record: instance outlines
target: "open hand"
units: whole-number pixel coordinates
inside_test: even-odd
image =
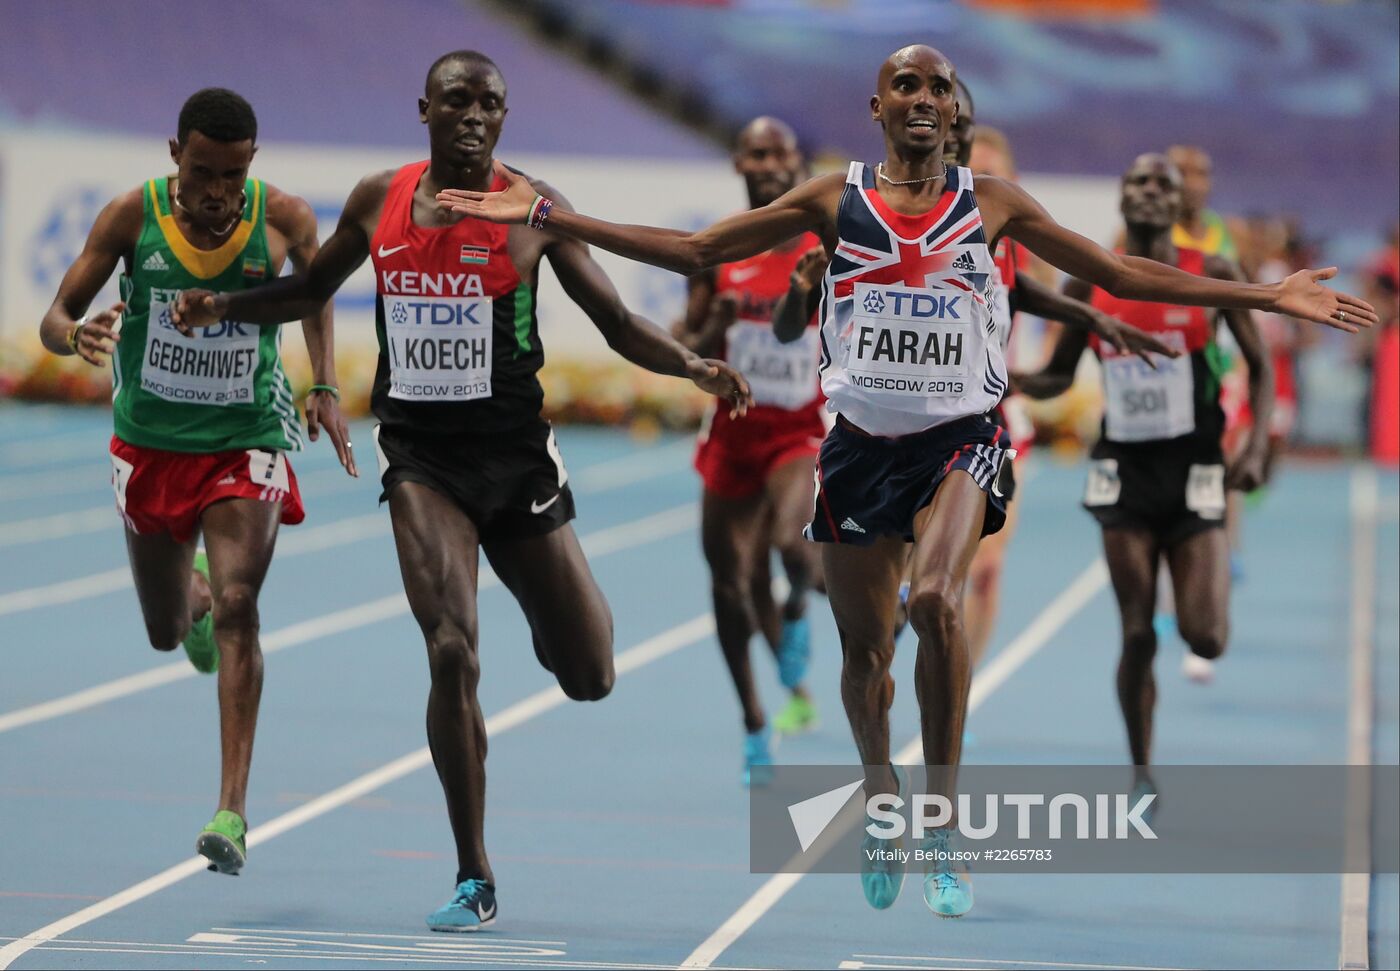
[[[125,303],[119,302],[108,309],[89,315],[80,326],[74,348],[76,354],[89,364],[98,367],[106,367],[102,358],[111,356],[115,351],[115,345],[120,339],[121,314],[125,307]]]
[[[723,361],[715,359],[695,358],[687,364],[687,375],[697,387],[706,392],[729,401],[731,406],[730,417],[737,418],[746,414],[752,398],[749,386],[742,374]]]
[[[314,442],[318,440],[322,426],[331,440],[341,465],[353,477],[359,477],[348,428],[339,409],[339,403],[333,394],[323,391],[314,391],[307,395],[305,402],[305,414],[309,439]]]
[[[829,263],[824,246],[818,245],[812,247],[801,255],[790,277],[790,288],[806,291],[819,285]]]
[[[494,192],[485,192],[461,189],[445,189],[439,192],[436,197],[439,207],[451,212],[475,217],[498,223],[525,223],[537,194],[527,178],[512,171],[499,161],[494,161],[494,172],[508,183],[506,189]]]
[[[1121,355],[1134,354],[1141,358],[1150,368],[1156,369],[1156,364],[1151,355],[1158,354],[1171,358],[1180,357],[1180,351],[1166,344],[1144,331],[1106,314],[1097,314],[1094,318],[1093,331],[1101,340],[1111,344]]]
[[[1357,333],[1360,327],[1370,327],[1380,322],[1373,306],[1361,299],[1324,286],[1318,281],[1330,279],[1338,273],[1336,266],[1320,270],[1301,270],[1291,275],[1281,282],[1272,310],[1280,314],[1327,325],[1351,333]]]

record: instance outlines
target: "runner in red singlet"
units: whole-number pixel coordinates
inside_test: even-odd
[[[811,652],[806,598],[818,568],[815,550],[800,534],[813,504],[813,462],[825,433],[817,371],[817,328],[803,324],[787,343],[774,332],[773,311],[802,255],[821,242],[810,232],[748,259],[727,263],[689,278],[689,298],[680,340],[698,354],[725,359],[746,376],[755,400],[744,418],[731,418],[727,409],[713,407],[701,432],[694,463],[703,481],[701,533],[710,573],[718,638],[740,702],[745,733],[744,784],[762,784],[772,761],[767,726],[749,660],[749,643],[756,629],[761,632],[776,655],[781,683],[792,693],[786,707],[772,720],[775,730],[792,735],[815,726],[816,710],[802,685]],[[735,170],[744,178],[751,210],[768,204],[805,178],[806,164],[792,129],[778,119],[759,117],[741,130],[734,153]],[[758,588],[768,582],[770,549],[778,552],[791,589],[780,615],[769,592]]]
[[[1122,620],[1122,653],[1117,672],[1117,688],[1140,791],[1156,792],[1149,770],[1156,689],[1152,668],[1158,640],[1153,622],[1159,560],[1166,559],[1178,608],[1179,632],[1195,655],[1212,661],[1224,652],[1228,636],[1229,552],[1225,527],[1226,489],[1255,489],[1264,479],[1272,389],[1271,369],[1251,313],[1244,308],[1219,310],[1123,300],[1079,280],[1071,280],[1066,291],[1169,340],[1184,356],[1151,369],[1071,330],[1063,333],[1049,363],[1038,373],[1016,376],[1014,383],[1023,392],[1039,399],[1061,393],[1071,385],[1082,353],[1090,344],[1103,361],[1105,393],[1103,436],[1093,449],[1084,505],[1102,527],[1104,551]],[[1123,177],[1121,209],[1126,226],[1126,251],[1207,278],[1242,282],[1243,274],[1233,261],[1174,244],[1171,228],[1180,206],[1181,175],[1165,155],[1141,155]],[[1259,419],[1248,442],[1227,468],[1222,445],[1221,371],[1215,345],[1218,318],[1229,327],[1249,368],[1251,405]]]
[[[492,157],[507,112],[505,80],[491,59],[475,51],[453,51],[431,65],[418,112],[429,133],[430,159],[365,177],[350,195],[336,230],[306,271],[232,297],[187,290],[176,303],[177,326],[208,326],[223,317],[266,324],[295,319],[322,305],[366,258],[373,258],[378,294],[379,365],[372,396],[383,496],[388,501],[407,599],[426,642],[431,678],[427,725],[433,760],[445,793],[459,867],[451,900],[427,918],[433,931],[475,931],[494,923],[497,912],[495,880],[484,846],[486,728],[476,690],[480,676],[476,592],[480,551],[520,605],[529,623],[536,655],[572,700],[598,700],[609,694],[614,680],[612,615],[571,526],[574,502],[551,427],[540,416],[543,393],[536,375],[543,357],[534,308],[541,263],[547,260],[561,284],[618,353],[650,371],[687,377],[702,389],[727,397],[740,413],[748,403],[744,380],[724,362],[703,360],[626,307],[585,245],[559,234],[499,225],[447,213],[435,204],[435,194],[448,187],[490,189],[508,184]],[[560,212],[569,205],[543,182],[531,180]]]

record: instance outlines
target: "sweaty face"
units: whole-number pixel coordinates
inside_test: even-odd
[[[740,139],[734,157],[735,170],[744,178],[751,205],[754,209],[767,205],[794,187],[800,179],[805,168],[805,159],[786,133],[770,127],[745,133]]]
[[[1181,207],[1182,183],[1181,176],[1173,165],[1162,156],[1155,156],[1138,160],[1122,179],[1120,209],[1125,221],[1130,227],[1143,226],[1168,230],[1176,221]]]
[[[1172,151],[1169,158],[1181,173],[1183,204],[1188,211],[1197,212],[1206,207],[1213,186],[1211,158],[1203,152],[1192,149]]]
[[[926,47],[912,47],[893,54],[881,70],[879,92],[872,99],[872,113],[884,129],[888,143],[902,153],[915,156],[942,153],[943,143],[949,134],[956,107],[954,71],[950,63],[938,52]]]
[[[489,65],[472,62],[448,61],[429,80],[426,98],[419,100],[420,118],[428,127],[432,155],[460,168],[481,164],[491,157],[499,137],[506,113],[504,80],[498,71]]]
[[[184,146],[172,141],[171,151],[178,170],[177,200],[190,216],[202,225],[221,228],[242,208],[244,187],[256,148],[251,139],[235,142],[219,142],[196,130],[189,132]]]

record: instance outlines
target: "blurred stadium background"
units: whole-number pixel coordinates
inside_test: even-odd
[[[950,55],[976,97],[978,121],[1009,134],[1025,183],[1061,221],[1105,243],[1116,233],[1116,176],[1136,153],[1182,142],[1203,146],[1215,159],[1214,209],[1228,217],[1248,266],[1275,253],[1298,265],[1340,265],[1343,285],[1369,295],[1392,321],[1387,334],[1358,340],[1318,332],[1301,358],[1297,444],[1350,451],[1372,445],[1370,394],[1378,386],[1394,432],[1394,362],[1385,381],[1372,382],[1376,348],[1394,359],[1400,156],[1400,7],[1391,0],[430,0],[248,1],[239,6],[155,0],[136,5],[4,0],[0,52],[0,395],[102,401],[109,376],[40,353],[36,326],[98,211],[116,192],[165,169],[178,107],[198,87],[224,84],[248,96],[259,114],[261,147],[254,173],[312,201],[328,234],[356,178],[427,154],[415,107],[427,65],[444,50],[472,46],[496,58],[508,79],[510,112],[498,155],[551,181],[579,207],[615,219],[694,226],[743,205],[742,184],[728,166],[727,146],[736,129],[758,113],[775,114],[794,125],[819,170],[877,156],[881,143],[865,107],[876,66],[889,51],[913,40],[930,41]],[[674,382],[627,367],[610,354],[585,319],[547,279],[541,301],[548,405],[556,417],[684,425],[704,404]],[[366,266],[336,298],[338,355],[349,398],[363,404],[374,361],[372,281]],[[665,325],[680,315],[685,284],[680,276],[603,257],[630,305]],[[1067,437],[1093,434],[1095,382],[1083,380],[1078,394],[1037,417]],[[1020,354],[1041,354],[1039,327],[1020,327]],[[298,334],[285,343],[294,372],[305,375]]]

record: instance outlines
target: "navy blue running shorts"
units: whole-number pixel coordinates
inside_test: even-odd
[[[968,473],[988,497],[981,535],[992,535],[1003,527],[1010,495],[1011,452],[1008,433],[986,415],[972,415],[910,435],[891,438],[865,435],[839,419],[824,441],[816,465],[817,485],[814,515],[803,533],[810,541],[868,546],[879,536],[896,536],[909,543],[914,540],[914,516],[930,502],[946,475],[958,469]]]

